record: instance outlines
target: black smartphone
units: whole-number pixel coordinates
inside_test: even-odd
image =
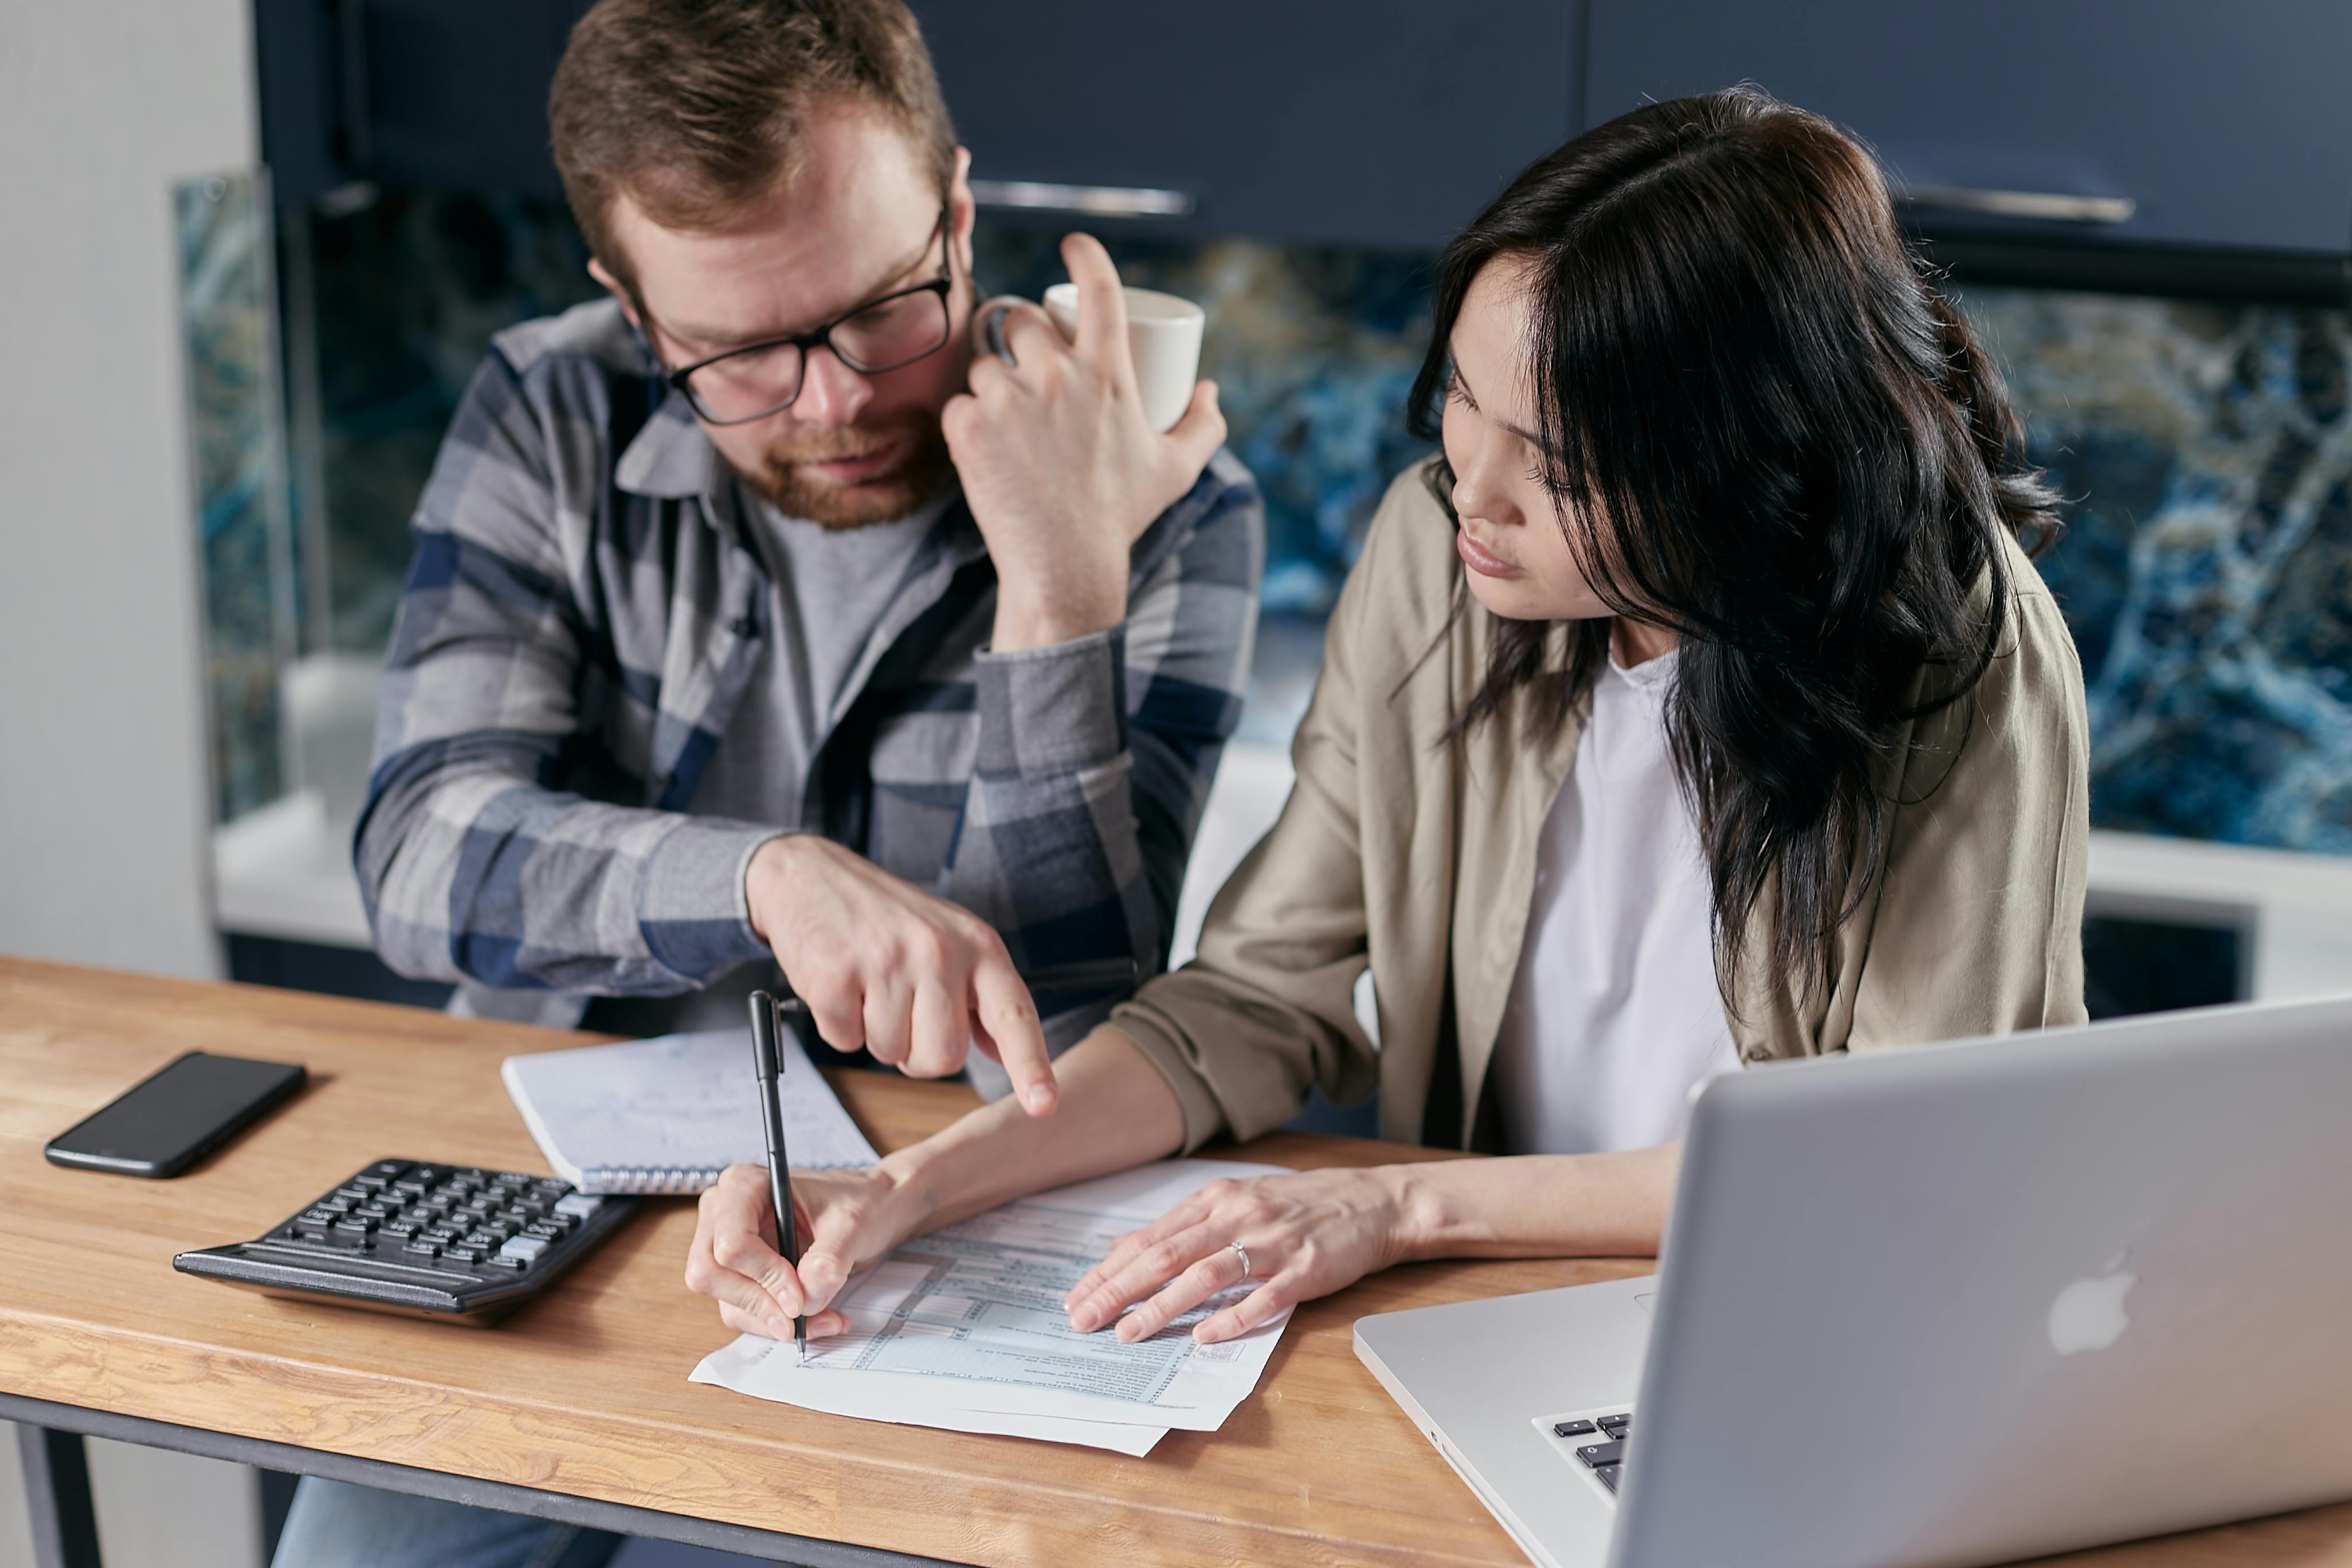
[[[185,1171],[249,1123],[296,1092],[307,1079],[305,1067],[191,1051],[184,1054],[48,1143],[44,1153],[54,1163],[152,1178],[169,1178]]]

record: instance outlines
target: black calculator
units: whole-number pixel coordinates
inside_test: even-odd
[[[638,1205],[633,1197],[588,1195],[554,1178],[408,1160],[377,1160],[257,1240],[178,1254],[173,1263],[179,1271],[285,1296],[487,1326],[534,1296],[626,1220]]]

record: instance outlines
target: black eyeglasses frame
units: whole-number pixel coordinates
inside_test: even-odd
[[[806,363],[811,351],[822,347],[832,353],[843,365],[862,375],[880,374],[910,364],[939,352],[953,338],[951,290],[954,281],[952,237],[949,227],[952,207],[951,199],[944,202],[933,233],[942,242],[942,268],[939,277],[867,300],[806,332],[768,339],[726,350],[666,374],[664,383],[686,397],[704,422],[720,426],[754,423],[792,405],[806,386]],[[802,355],[802,374],[791,397],[758,413],[731,419],[714,418],[690,384],[690,378],[699,370],[731,358],[771,351],[782,346],[795,346]],[[831,342],[831,333],[846,321],[877,307],[925,292],[938,295],[942,308],[943,331],[940,342],[922,352],[886,364],[863,366]]]

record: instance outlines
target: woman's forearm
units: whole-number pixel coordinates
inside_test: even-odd
[[[1435,1162],[1387,1167],[1398,1185],[1399,1260],[1452,1258],[1655,1256],[1661,1244],[1677,1173],[1681,1145],[1676,1143],[1612,1153]]]
[[[1032,1117],[1010,1098],[979,1107],[934,1136],[885,1157],[880,1168],[895,1181],[901,1197],[904,1235],[918,1235],[1038,1191],[1124,1169],[1173,1153],[1183,1145],[1182,1109],[1172,1089],[1133,1043],[1115,1030],[1101,1026],[1055,1062],[1060,1101],[1051,1116]]]

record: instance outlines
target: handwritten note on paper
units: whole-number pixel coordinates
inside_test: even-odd
[[[749,1033],[747,1028],[673,1035],[640,1041],[510,1057],[502,1065],[502,1078],[530,1131],[558,1173],[585,1191],[698,1191],[729,1164],[766,1160]],[[789,1030],[777,1040],[782,1068],[778,1088],[791,1163],[797,1168],[864,1167],[878,1158]]]

